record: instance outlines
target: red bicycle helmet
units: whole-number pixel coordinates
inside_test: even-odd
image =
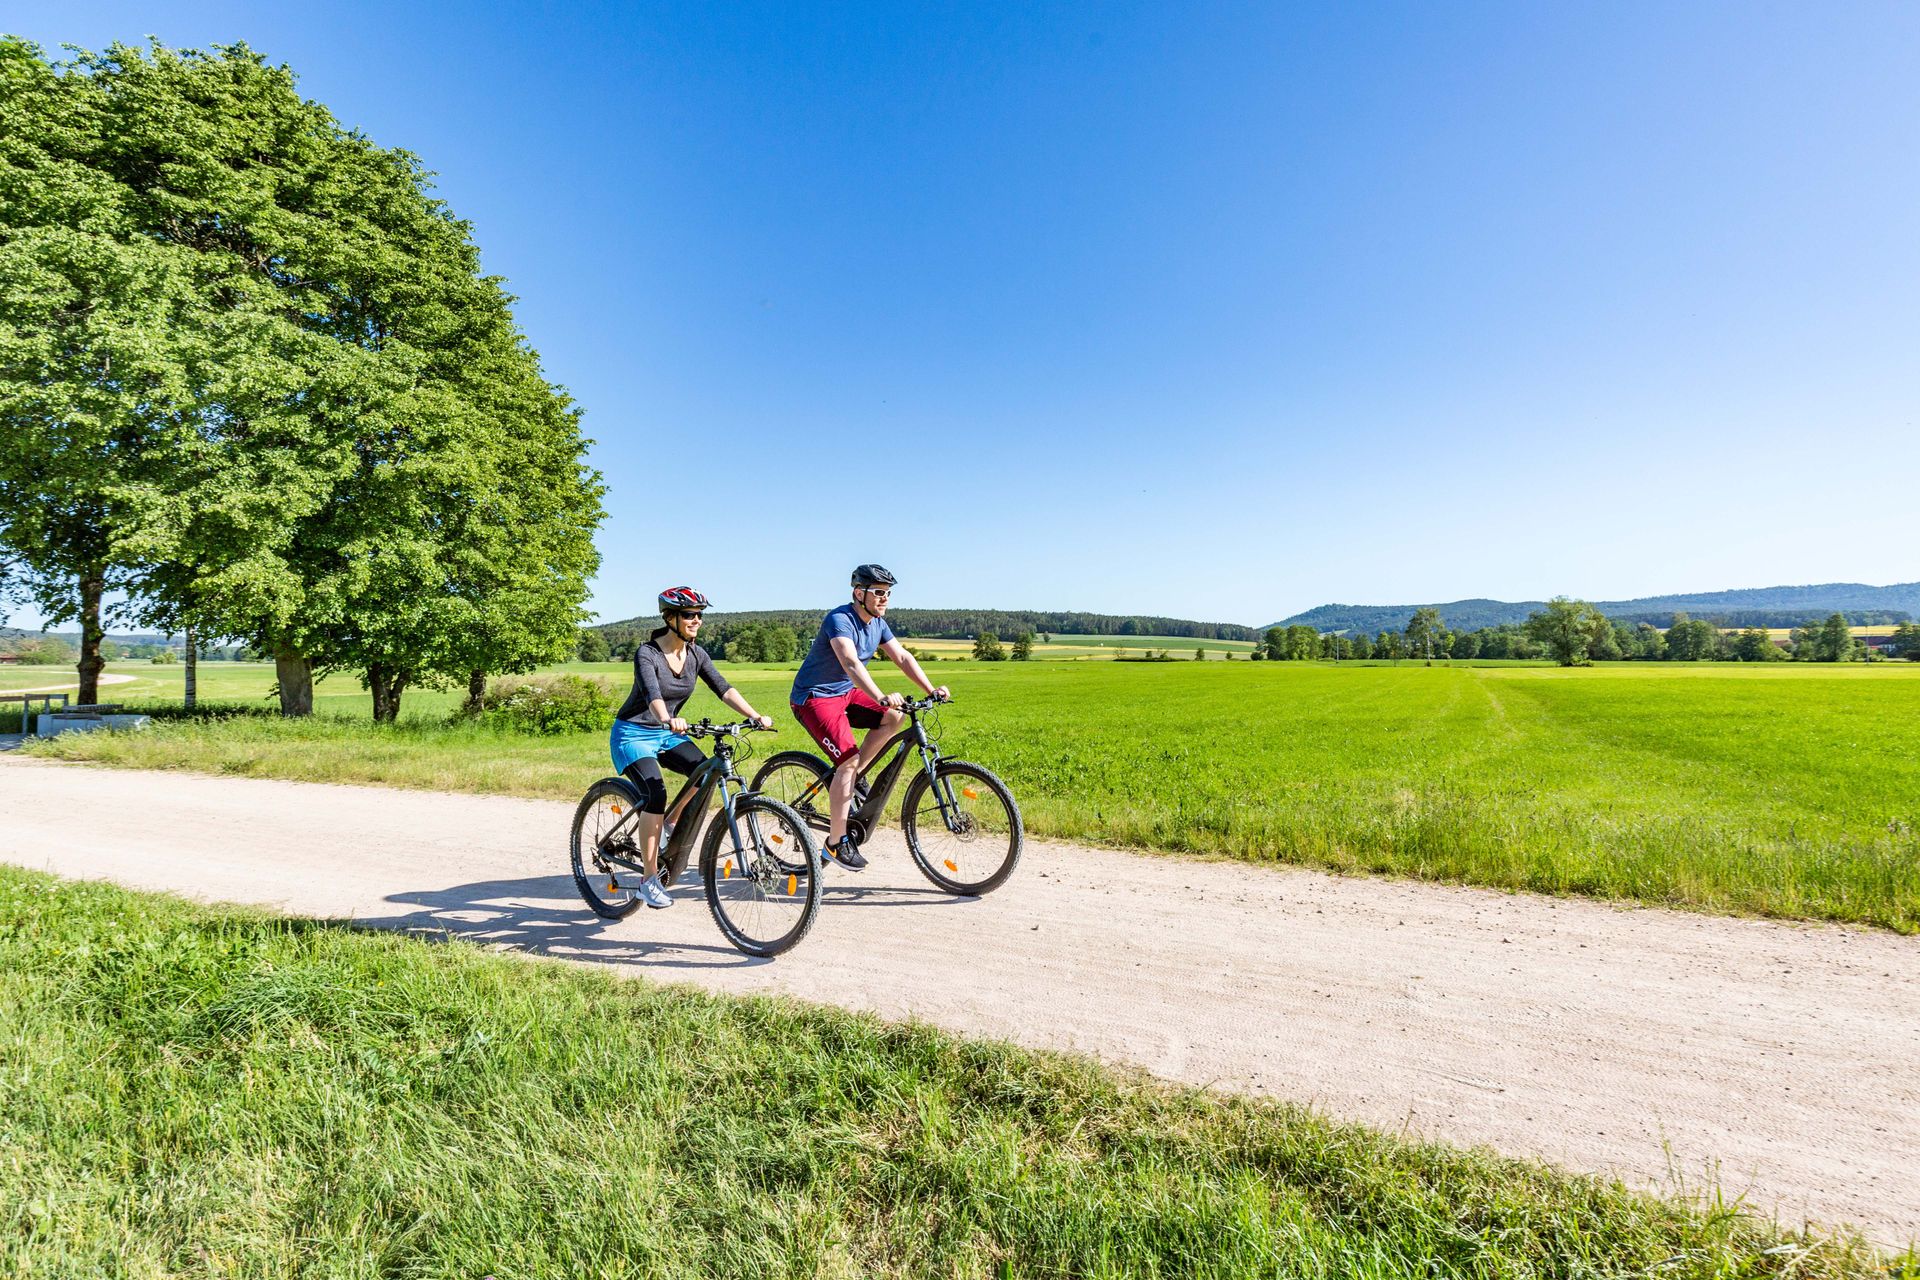
[[[658,603],[662,612],[703,611],[710,607],[709,599],[694,589],[684,586],[670,587],[659,594]]]

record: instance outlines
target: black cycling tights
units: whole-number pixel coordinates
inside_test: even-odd
[[[638,788],[642,797],[642,811],[651,814],[665,814],[667,801],[667,788],[659,765],[663,764],[683,775],[688,775],[706,760],[706,756],[691,742],[682,742],[656,757],[642,757],[624,770],[624,776]]]

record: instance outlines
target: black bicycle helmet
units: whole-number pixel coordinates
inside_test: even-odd
[[[852,585],[856,587],[893,586],[896,582],[894,575],[878,564],[868,563],[857,566],[852,573]]]
[[[710,607],[709,599],[694,589],[684,586],[670,587],[659,594],[658,601],[662,613],[688,611],[703,611]]]

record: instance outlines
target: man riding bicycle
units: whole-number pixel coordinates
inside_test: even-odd
[[[943,700],[949,696],[946,686],[934,687],[913,655],[896,639],[884,618],[896,578],[878,564],[862,564],[852,572],[852,600],[827,613],[793,683],[790,699],[794,713],[835,767],[829,783],[829,837],[822,854],[852,871],[863,870],[868,863],[847,833],[847,820],[860,773],[877,758],[904,722],[902,695],[883,693],[864,664],[882,652],[926,693]],[[856,750],[852,731],[855,727],[868,731]]]
[[[706,650],[695,642],[710,602],[703,594],[685,586],[667,589],[658,598],[664,624],[634,651],[634,687],[614,720],[609,742],[615,769],[635,785],[641,795],[641,854],[646,877],[638,894],[650,909],[673,905],[658,876],[658,854],[666,824],[667,791],[661,764],[685,776],[705,762],[706,757],[685,735],[689,723],[678,714],[694,691],[696,676],[733,709],[765,728],[772,728],[773,719],[761,715],[717,672]]]

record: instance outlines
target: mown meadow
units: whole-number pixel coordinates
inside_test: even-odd
[[[1568,670],[1537,665],[1455,666],[1289,663],[941,663],[929,668],[959,699],[940,716],[947,751],[989,764],[1014,786],[1035,835],[1741,913],[1872,923],[1908,932],[1920,929],[1920,667],[1637,663]],[[606,766],[603,734],[535,738],[449,721],[459,700],[454,692],[410,692],[402,724],[379,730],[368,722],[366,695],[347,678],[321,685],[318,716],[302,723],[246,714],[164,723],[141,735],[71,735],[30,750],[102,763],[574,799]],[[784,705],[792,668],[733,666],[729,676],[783,727],[760,751],[805,745]],[[201,665],[201,697],[218,706],[263,708],[270,667],[211,663]],[[179,697],[176,669],[123,663],[136,680],[111,692],[127,703]],[[624,666],[569,667],[601,674],[625,692]],[[702,692],[688,709],[696,716],[725,710]]]
[[[1164,1086],[1096,1064],[780,1000],[731,998],[420,939],[204,906],[0,866],[0,1272],[27,1280],[98,1275],[264,1277],[1041,1276],[1914,1277],[1917,1259],[1878,1256],[1851,1238],[1794,1236],[1722,1202],[1686,1205],[1533,1163],[1395,1138],[1287,1105]]]

